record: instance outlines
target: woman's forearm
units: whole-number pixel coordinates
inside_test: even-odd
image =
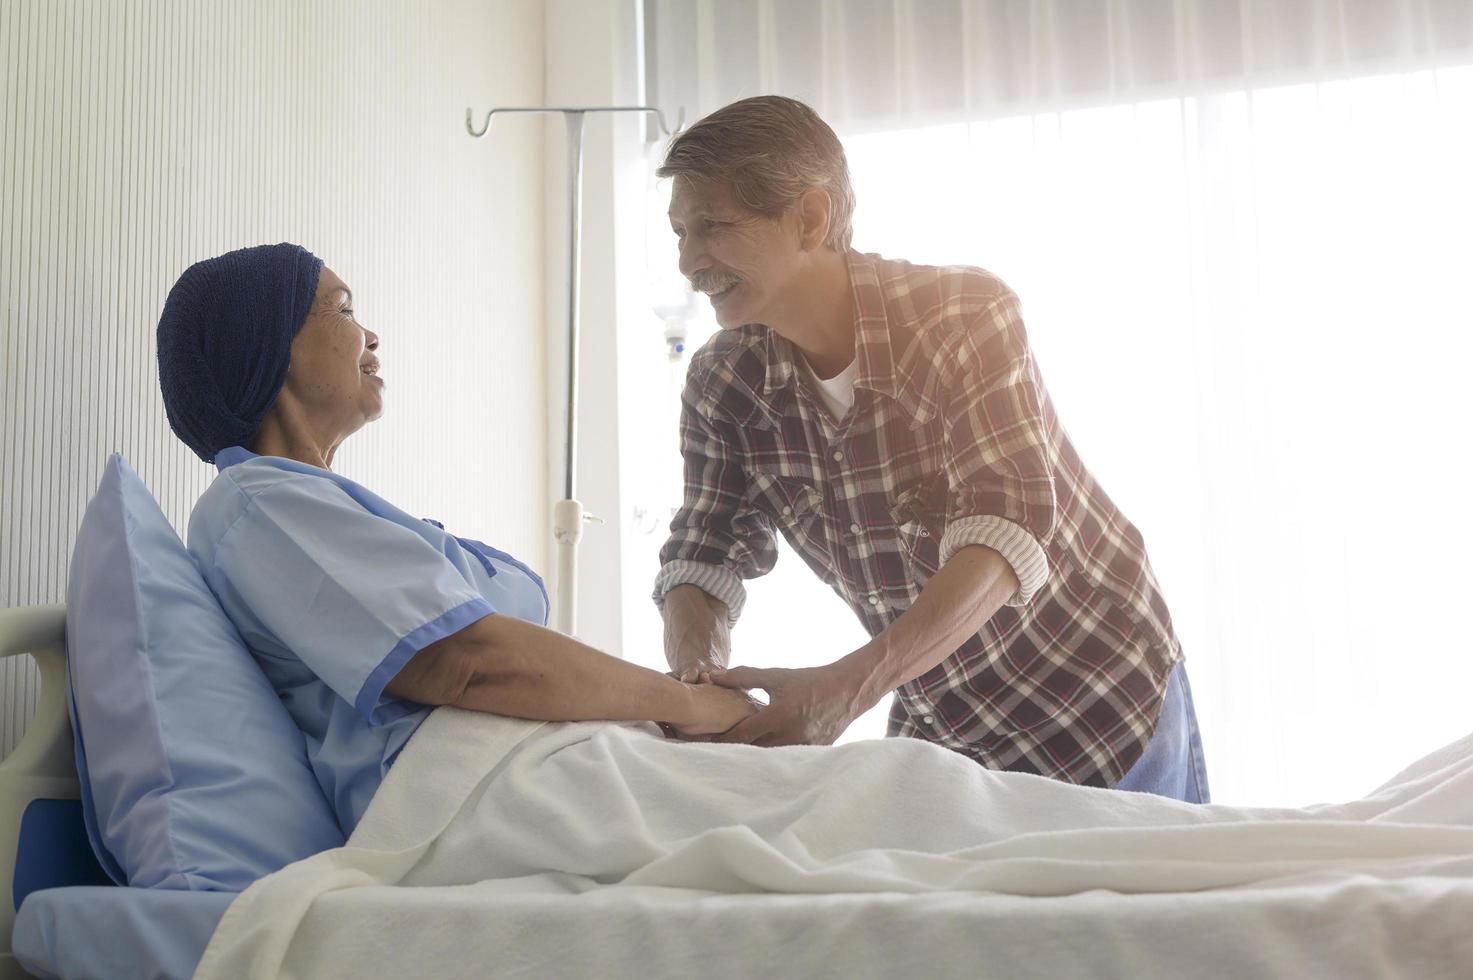
[[[385,689],[388,694],[427,704],[447,704],[462,708],[536,720],[653,720],[683,726],[695,720],[699,709],[689,687],[664,674],[609,656],[565,635],[510,616],[490,615],[420,651]]]
[[[563,634],[512,617],[498,616],[485,619],[490,635],[478,669],[470,678],[458,707],[542,720],[654,720],[679,725],[693,719],[695,709],[689,687],[662,673],[607,655]]]

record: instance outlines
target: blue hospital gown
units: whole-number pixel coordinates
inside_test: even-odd
[[[216,457],[220,473],[198,502],[189,521],[188,544],[206,580],[305,737],[309,762],[346,835],[351,833],[396,756],[431,708],[385,695],[384,688],[417,651],[483,617],[497,612],[545,625],[550,607],[541,578],[509,555],[476,541],[454,537],[436,523],[413,518],[351,480],[317,467],[232,446]]]

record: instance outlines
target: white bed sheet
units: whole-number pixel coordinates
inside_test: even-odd
[[[669,743],[642,726],[533,724],[441,708],[409,743],[347,847],[298,863],[254,885],[228,910],[200,965],[198,977],[358,975],[517,976],[889,976],[903,971],[932,976],[1457,976],[1473,958],[1473,736],[1421,760],[1363,801],[1292,810],[1195,807],[1156,797],[1071,787],[1034,777],[987,772],[955,754],[912,740],[776,750]]]

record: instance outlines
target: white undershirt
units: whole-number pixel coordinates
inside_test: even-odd
[[[837,375],[826,380],[819,378],[806,358],[799,356],[815,389],[832,415],[835,421],[842,421],[854,403],[854,385],[857,375],[858,367],[856,358]]]

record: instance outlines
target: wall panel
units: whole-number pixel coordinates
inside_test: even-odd
[[[542,5],[534,0],[193,1],[173,0],[0,0],[0,409],[0,606],[62,602],[73,535],[108,452],[125,452],[182,534],[191,505],[214,474],[171,436],[158,395],[153,334],[164,296],[190,262],[244,245],[291,240],[321,255],[354,289],[358,316],[381,335],[387,414],[344,446],[335,467],[411,510],[501,546],[543,568],[547,521],[543,318],[542,139],[536,126],[509,127],[493,142],[466,137],[462,120],[467,105],[536,104],[543,87]],[[0,665],[0,754],[8,752],[29,718],[36,691],[28,660]]]

